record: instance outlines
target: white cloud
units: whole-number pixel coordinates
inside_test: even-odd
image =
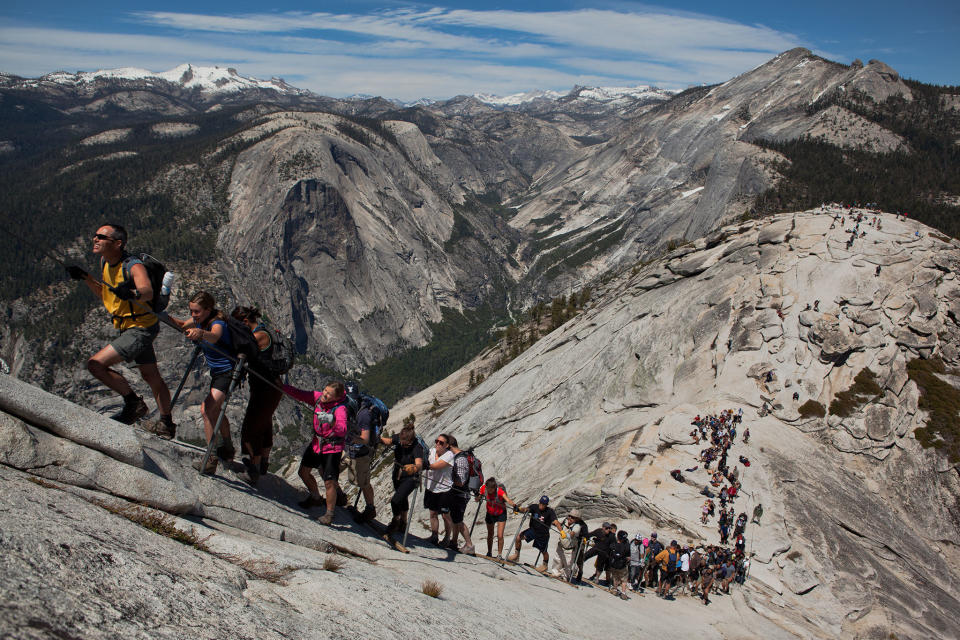
[[[39,75],[65,66],[87,69],[138,66],[160,71],[184,63],[229,65],[256,77],[281,76],[304,88],[330,95],[366,93],[402,98],[447,97],[461,93],[511,93],[535,89],[567,90],[574,84],[655,84],[669,88],[726,80],[761,63],[781,51],[802,44],[795,36],[758,25],[747,25],[702,15],[671,13],[665,10],[617,11],[595,9],[551,12],[455,10],[439,9],[383,11],[361,15],[321,12],[214,15],[158,11],[130,13],[126,27],[147,33],[101,33],[0,24],[0,69],[24,75]]]

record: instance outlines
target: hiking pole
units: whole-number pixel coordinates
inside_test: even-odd
[[[472,538],[474,528],[478,519],[479,513],[483,504],[485,500],[485,496],[481,496],[479,502],[478,500],[478,505],[474,519],[470,529],[470,534]]]
[[[510,547],[511,550],[516,550],[516,543],[520,535],[524,528],[525,521],[532,515],[528,513],[521,517],[520,525],[514,537]]]
[[[406,524],[402,545],[405,548],[411,522],[412,522],[416,507],[416,501],[422,480],[421,478],[413,492],[413,497]]]
[[[225,395],[221,411],[214,428],[203,459],[201,463],[200,474],[203,475],[207,464],[215,446],[222,438],[220,434],[220,427],[225,416],[230,396],[235,389],[239,386],[245,363],[246,356],[242,354],[238,357],[238,361],[233,370],[231,378],[231,383]]]
[[[189,375],[192,371],[198,357],[202,350],[202,348],[198,343],[195,348],[185,373],[179,384],[179,385],[170,403],[171,413],[174,406],[175,405]]]
[[[68,267],[64,260],[56,256],[51,252],[37,244],[20,235],[17,235],[8,230],[6,226],[0,226],[0,230],[1,230],[13,239],[32,248],[47,257],[53,260],[65,268]]]

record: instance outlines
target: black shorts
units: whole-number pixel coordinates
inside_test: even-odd
[[[545,536],[541,536],[530,527],[523,532],[522,536],[525,541],[533,541],[533,547],[546,554],[549,540],[549,535]]]
[[[232,374],[232,370],[225,370],[227,371],[213,372],[211,370],[211,384],[210,386],[211,390],[217,389],[224,393],[228,391],[231,382]]]
[[[429,491],[425,491],[424,498],[424,507],[431,511],[446,514],[451,512],[451,491],[436,493]]]
[[[506,511],[505,511],[497,515],[491,514],[488,512],[485,517],[486,524],[492,524],[500,522],[507,522],[507,515]]]
[[[320,469],[321,478],[325,481],[334,480],[338,480],[340,469],[340,461],[342,456],[342,452],[330,453],[322,453],[318,454],[313,451],[312,443],[307,446],[304,452],[300,465],[302,467],[313,468]]]
[[[465,512],[469,502],[470,497],[469,494],[465,494],[461,495],[454,490],[450,492],[452,495],[450,501],[449,500],[451,517],[453,524],[459,524],[463,522]]]

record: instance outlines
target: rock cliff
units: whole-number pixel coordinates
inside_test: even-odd
[[[715,542],[715,529],[700,524],[701,490],[711,478],[697,458],[706,444],[694,444],[690,424],[694,417],[742,407],[752,440],[735,445],[731,466],[741,454],[751,461],[749,468],[739,464],[745,493],[735,507],[750,514],[757,503],[765,508],[762,525],[747,528],[754,557],[752,575],[773,599],[749,604],[804,637],[954,637],[959,632],[954,614],[960,604],[960,483],[957,464],[940,450],[922,447],[915,432],[932,418],[909,364],[940,357],[948,370],[957,366],[960,331],[955,313],[960,244],[907,219],[841,208],[819,209],[723,228],[648,265],[625,271],[595,292],[594,304],[470,390],[464,370],[397,407],[394,414],[428,416],[431,398],[440,398],[443,414],[423,424],[430,433],[449,432],[477,450],[487,470],[518,496],[531,498],[544,493],[593,517],[638,519],[684,537]],[[956,377],[942,375],[954,397],[958,396]],[[685,470],[683,484],[669,477],[672,469]],[[856,386],[872,372],[875,386]],[[822,418],[800,408],[820,407]]]

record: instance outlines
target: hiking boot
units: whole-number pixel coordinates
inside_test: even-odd
[[[260,474],[258,466],[252,463],[249,458],[243,457],[242,461],[248,476],[249,482],[252,486],[256,486],[260,478]]]
[[[438,545],[439,543],[439,539],[438,534],[437,532],[433,532],[428,539],[429,544]]]
[[[318,496],[308,495],[307,499],[297,502],[298,506],[304,509],[308,509],[327,504],[324,498]]]
[[[544,563],[534,568],[538,571],[544,573],[548,570],[548,567],[546,563]]]
[[[318,517],[316,521],[320,524],[328,526],[332,524],[334,517],[333,511],[329,511],[322,516]]]
[[[348,503],[348,498],[345,492],[338,486],[337,491],[336,505],[340,507],[345,507]]]
[[[259,469],[261,476],[268,474],[269,461],[268,456],[262,454]]]
[[[388,524],[386,528],[385,534],[389,536],[390,535],[397,530],[397,523],[395,519],[392,519]]]
[[[505,559],[510,562],[517,562],[519,558],[519,552],[516,551],[512,553]]]
[[[465,545],[459,549],[459,553],[467,555],[475,555],[475,547],[472,545]]]
[[[148,412],[148,408],[141,396],[135,396],[129,401],[125,399],[123,407],[120,411],[111,416],[111,419],[129,425],[134,423]]]
[[[205,467],[201,470],[202,459],[198,460],[193,463],[193,468],[199,471],[204,475],[212,475],[216,473],[218,460],[215,456],[210,456]]]
[[[152,433],[161,438],[166,440],[170,440],[174,438],[176,433],[176,424],[172,422],[172,417],[168,415],[164,416],[162,415],[159,420],[149,426],[145,429],[147,432]]]
[[[372,505],[368,504],[365,508],[361,515],[362,519],[364,522],[372,520],[376,518],[376,508]]]
[[[225,462],[233,461],[236,451],[231,442],[227,442],[215,448],[217,457]]]

